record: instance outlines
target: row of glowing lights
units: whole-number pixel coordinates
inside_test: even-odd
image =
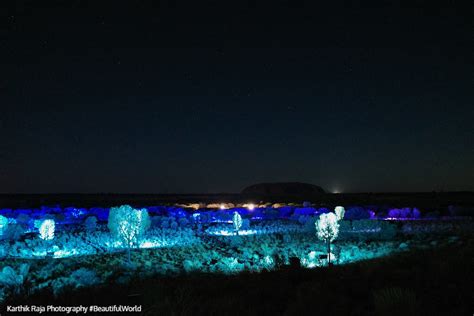
[[[244,204],[244,208],[245,206],[248,210],[252,211],[256,208],[255,204],[251,203],[247,204]],[[220,204],[220,209],[223,210],[224,210],[228,209],[225,204],[221,203],[223,204]]]

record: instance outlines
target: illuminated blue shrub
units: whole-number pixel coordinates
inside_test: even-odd
[[[4,217],[5,216],[0,215],[0,237],[4,235],[6,232],[8,227],[9,221],[8,223],[8,218]]]
[[[393,240],[393,239],[396,235],[398,231],[397,227],[395,224],[385,221],[379,221],[381,230],[378,232],[377,237],[381,240]]]
[[[189,226],[190,223],[188,219],[183,217],[184,218],[179,218],[178,222],[180,227],[184,227]]]
[[[24,225],[28,225],[30,221],[31,218],[30,217],[28,214],[20,213],[16,218],[18,224]]]
[[[0,209],[0,215],[7,216],[5,217],[9,217],[13,216],[13,213],[11,209]]]
[[[396,235],[397,231],[397,227],[395,224],[385,221],[363,220],[353,221],[352,224],[353,231],[356,233],[356,238],[360,240],[391,240]]]
[[[169,229],[170,227],[170,222],[169,218],[163,218],[161,221],[161,228],[164,229]]]
[[[67,207],[64,209],[64,213],[71,217],[75,219],[77,219],[81,217],[87,213],[84,210],[78,209],[74,207]]]
[[[303,227],[303,231],[308,232],[312,232],[314,231],[315,223],[318,219],[318,217],[314,216],[300,216],[298,220],[298,221]]]
[[[388,216],[390,218],[397,218],[397,219],[401,217],[401,214],[399,209],[391,209],[390,211],[389,209]]]
[[[97,228],[97,218],[94,216],[90,216],[85,220],[84,225],[86,230],[90,232],[95,231]]]
[[[339,221],[339,234],[340,238],[344,239],[352,237],[352,225],[351,221],[341,220],[343,221]]]
[[[74,256],[87,255],[96,254],[99,249],[105,252],[107,249],[104,244],[110,241],[110,234],[103,232],[86,233],[84,232],[56,232],[54,238],[55,242],[54,245],[39,238],[27,238],[16,242],[9,247],[9,256],[13,257],[29,259],[44,257],[49,255],[55,258],[62,258]],[[102,238],[103,236],[109,239]]]
[[[282,216],[279,210],[277,209],[261,209],[263,210],[258,209],[255,213],[254,211],[252,218],[259,217],[266,219],[271,219],[273,220],[282,217]]]
[[[278,208],[278,213],[279,211],[280,216],[285,217],[289,217],[293,212],[293,208],[289,206],[286,206]]]
[[[174,219],[174,217],[172,221],[170,221],[170,228],[173,230],[177,230],[179,226],[178,224]]]
[[[174,229],[174,230],[178,229],[181,224],[186,225],[188,221],[184,218],[179,218],[177,223],[176,218],[172,217],[164,216],[153,216],[155,217],[151,217],[152,226],[161,228],[162,229]]]
[[[122,205],[124,206],[110,208],[108,227],[113,237],[120,241],[124,247],[129,248],[136,247],[139,243],[139,241],[143,236],[145,232],[149,227],[151,222],[150,221],[148,213],[145,209],[135,209],[128,205]]]
[[[187,214],[185,210],[181,208],[173,208],[168,211],[168,215],[172,217],[179,218],[186,218],[187,216]]]
[[[330,209],[326,208],[318,208],[317,211],[318,214],[330,213],[331,211]]]
[[[0,258],[3,258],[7,256],[9,251],[9,248],[7,244],[5,243],[0,243]]]
[[[150,216],[150,227],[160,227],[161,221],[161,217],[159,216]]]
[[[306,207],[304,208],[296,208],[293,213],[295,217],[304,216],[309,216],[313,215],[317,213],[317,210],[314,208],[310,207]]]
[[[411,218],[412,216],[412,212],[410,208],[402,208],[400,211],[400,217],[403,218]]]
[[[89,213],[95,215],[99,221],[106,221],[108,218],[109,209],[105,208],[98,207],[94,207],[89,209]]]
[[[377,220],[372,220],[359,220],[353,221],[351,226],[350,222],[342,221],[341,224],[341,230],[342,234],[341,237],[345,239],[360,240],[360,241],[377,240],[390,240],[394,238],[398,230],[396,224],[391,223],[387,221]]]
[[[233,217],[233,212],[229,210],[224,210],[222,211],[214,211],[209,213],[209,216],[213,219],[210,221],[215,222],[221,223],[226,222],[231,222]]]
[[[230,257],[222,257],[211,269],[211,271],[216,272],[218,272],[226,274],[233,274],[238,273],[244,270],[244,264],[240,263],[237,259],[238,258]]]
[[[361,207],[351,207],[347,209],[345,213],[345,218],[349,220],[353,220],[368,219],[370,218],[370,214],[368,211]]]
[[[401,209],[390,209],[387,215],[388,218],[395,219],[416,219],[420,218],[420,211],[416,208],[413,209],[409,208],[403,208]]]
[[[4,236],[5,239],[13,240],[17,240],[21,238],[25,232],[25,227],[24,229],[23,225],[15,224],[10,223],[9,225],[8,223],[8,228],[5,235]]]
[[[304,225],[309,217],[309,216],[300,215],[298,218],[298,222],[302,225]]]
[[[201,261],[195,260],[186,259],[183,263],[183,269],[188,273],[195,272],[199,272],[203,270],[203,266]]]
[[[23,285],[23,284],[27,277],[29,270],[29,264],[21,264],[17,273],[13,268],[9,266],[5,266],[0,273],[0,285],[7,289],[9,292],[17,294],[19,293]]]
[[[360,234],[361,238],[366,238],[371,234],[375,233],[381,230],[379,221],[369,220],[357,220],[352,222],[352,231]]]

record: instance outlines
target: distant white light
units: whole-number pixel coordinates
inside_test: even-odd
[[[252,203],[251,203],[247,205],[247,209],[251,211],[253,211],[255,209],[255,205]]]
[[[226,208],[225,204],[221,203],[223,204],[220,204],[220,208],[221,210],[225,210]]]

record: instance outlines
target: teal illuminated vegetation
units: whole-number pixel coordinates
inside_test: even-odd
[[[416,248],[435,247],[439,238],[446,239],[445,231],[472,231],[472,222],[447,218],[435,218],[428,213],[423,218],[419,209],[407,209],[380,211],[363,207],[353,207],[317,208],[307,203],[303,205],[267,204],[258,205],[251,203],[235,205],[221,203],[207,207],[200,207],[181,205],[137,208],[127,205],[109,208],[44,208],[37,210],[0,210],[0,255],[2,259],[0,279],[0,298],[4,299],[22,290],[26,283],[33,292],[50,286],[58,296],[64,288],[73,287],[77,288],[113,282],[125,282],[137,273],[144,278],[159,275],[174,275],[197,272],[204,273],[234,274],[246,271],[257,272],[282,268],[297,260],[302,267],[309,268],[325,267],[331,264],[339,265],[386,256]],[[390,217],[404,215],[403,221]],[[426,238],[433,239],[426,243]]]

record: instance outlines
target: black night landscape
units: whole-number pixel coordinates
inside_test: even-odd
[[[376,315],[472,315],[474,311],[474,13],[472,3],[452,1],[380,1],[354,2],[324,1],[164,1],[8,0],[0,2],[0,315]]]

